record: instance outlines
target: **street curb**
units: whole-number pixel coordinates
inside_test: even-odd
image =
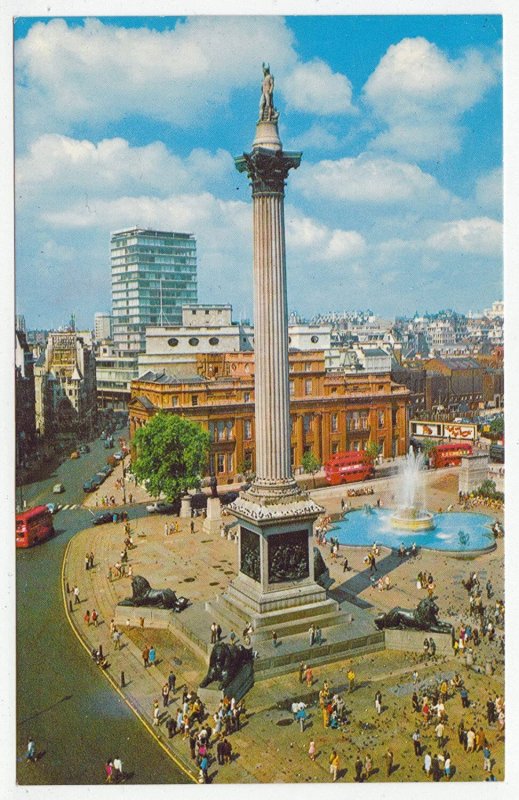
[[[142,715],[128,700],[110,674],[105,670],[100,670],[112,687],[138,719],[147,731],[155,740],[166,754],[174,763],[193,783],[198,784],[198,780],[177,758],[155,733],[149,724]],[[76,626],[72,618],[68,607],[65,586],[65,575],[68,558],[69,550],[74,537],[71,537],[66,547],[63,558],[61,573],[61,589],[64,609],[67,620],[72,630],[82,647],[91,655],[90,650],[88,646],[78,631]]]

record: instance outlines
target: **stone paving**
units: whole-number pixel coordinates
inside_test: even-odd
[[[414,669],[419,673],[418,687],[440,674],[462,673],[471,698],[471,708],[464,711],[465,723],[482,724],[490,741],[496,778],[503,779],[504,734],[487,726],[484,713],[487,693],[503,694],[503,668],[495,645],[484,642],[474,655],[481,668],[492,657],[497,668],[491,677],[476,673],[454,658],[423,662],[419,654],[384,651],[314,668],[313,688],[300,685],[297,672],[258,681],[246,697],[247,715],[242,729],[230,737],[236,756],[228,766],[211,765],[209,777],[217,783],[292,782],[329,782],[328,755],[335,746],[341,760],[339,780],[353,781],[353,764],[358,750],[373,757],[374,769],[370,781],[403,781],[426,780],[421,759],[415,758],[410,734],[421,721],[410,708]],[[160,690],[171,668],[177,676],[177,690],[158,727],[152,731],[192,776],[197,774],[186,741],[177,736],[169,740],[164,723],[168,714],[175,713],[183,684],[195,689],[206,670],[203,660],[180,639],[163,630],[123,626],[122,648],[114,651],[109,626],[117,601],[132,594],[128,577],[109,581],[107,568],[120,558],[125,525],[111,523],[83,531],[72,539],[65,557],[64,582],[79,587],[81,603],[67,613],[88,649],[102,645],[109,662],[108,672],[118,686],[123,671],[126,685],[120,691],[151,728],[153,701],[160,700]],[[164,516],[152,516],[131,521],[135,548],[129,551],[133,574],[145,574],[155,588],[169,586],[194,601],[207,599],[224,590],[236,571],[236,543],[218,535],[204,534],[202,518],[195,519],[195,535],[190,533],[190,520],[167,519],[178,523],[179,533],[164,535]],[[381,592],[372,586],[363,562],[364,549],[341,547],[341,556],[348,555],[352,572],[343,573],[341,562],[332,562],[328,547],[321,548],[334,582],[331,594],[352,591],[366,604],[382,611],[397,605],[413,607],[424,594],[416,588],[416,572],[429,569],[436,579],[441,618],[460,624],[467,610],[467,595],[460,581],[473,569],[492,580],[497,598],[503,595],[503,539],[493,552],[465,562],[426,550],[415,559],[401,562],[383,550],[377,564],[388,569],[393,588]],[[341,692],[347,692],[346,672],[352,663],[357,676],[355,691],[345,697],[351,723],[342,732],[324,728],[316,697],[324,679]],[[458,743],[456,729],[462,710],[458,696],[448,700],[447,744],[455,770],[454,780],[484,780],[482,753],[466,754]],[[432,511],[457,500],[456,469],[430,475],[429,498]],[[331,514],[339,510],[343,489],[322,489],[313,495]],[[300,699],[308,704],[309,718],[302,734],[290,711],[290,703]],[[380,497],[383,505],[390,505],[394,489],[391,479],[371,482],[377,490],[370,503]],[[144,670],[140,653],[145,643],[156,645],[158,665]],[[389,745],[394,753],[394,769],[388,778],[382,756]],[[95,607],[101,618],[97,628],[84,622],[85,610]],[[421,728],[424,744],[434,747],[434,727]],[[384,699],[381,717],[375,713],[374,694],[380,687]],[[84,570],[85,552],[94,551],[94,570]],[[310,740],[314,739],[318,755],[314,763],[307,755]],[[351,498],[352,506],[363,505],[367,498]],[[113,493],[107,483],[103,493]],[[72,594],[64,594],[70,603]]]

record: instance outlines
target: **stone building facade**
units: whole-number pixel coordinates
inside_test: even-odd
[[[324,464],[334,452],[364,449],[369,441],[377,442],[382,456],[388,457],[406,454],[408,446],[408,422],[409,390],[393,381],[389,373],[354,375],[328,372],[325,368],[324,351],[289,351],[291,459],[293,469],[300,467],[304,452],[311,451]],[[205,353],[197,359],[197,373],[189,377],[172,376],[164,372],[148,372],[131,383],[131,398],[129,403],[130,437],[159,410],[180,414],[200,423],[211,434],[210,467],[222,482],[233,480],[236,475],[256,470],[254,400],[254,352],[236,352],[211,356]]]

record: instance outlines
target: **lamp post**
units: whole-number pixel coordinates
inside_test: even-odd
[[[125,478],[125,472],[124,455],[123,458],[121,462],[122,468],[122,482],[123,500],[123,504],[126,504],[126,499]]]

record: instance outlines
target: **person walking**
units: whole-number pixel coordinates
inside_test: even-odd
[[[299,667],[299,681],[302,685],[304,682],[305,676],[306,666],[302,661]]]
[[[316,626],[315,631],[314,638],[315,642],[317,645],[321,645],[322,641],[322,632],[320,626]]]
[[[141,655],[143,660],[144,668],[147,668],[149,665],[149,660],[150,648],[146,644],[141,653]]]
[[[439,721],[435,728],[436,738],[437,736],[438,745],[440,749],[443,749],[444,743],[444,726],[443,722]]]
[[[156,663],[156,651],[153,644],[152,644],[149,650],[149,665],[153,667]]]
[[[348,569],[348,558],[345,558],[343,562],[343,573],[347,571]]]
[[[310,646],[313,646],[315,641],[315,629],[313,624],[312,623],[310,627],[308,630],[309,638],[309,642]]]
[[[386,774],[388,778],[391,775],[393,766],[394,755],[392,750],[388,748],[384,756],[384,758],[386,765]]]
[[[316,755],[316,748],[315,741],[312,739],[310,742],[308,752],[309,757],[311,761],[315,761]]]
[[[451,777],[451,760],[449,752],[445,752],[444,755],[444,774],[446,778],[450,781]]]
[[[74,600],[74,604],[80,604],[80,594],[79,589],[77,585],[76,584],[73,588]]]
[[[217,642],[219,642],[221,641],[222,633],[222,629],[220,624],[218,623],[216,628]]]
[[[26,760],[35,763],[37,759],[36,752],[36,747],[35,742],[32,736],[29,736],[27,746],[26,756]]]
[[[89,553],[87,552],[85,556],[85,570],[87,571],[89,570],[90,562],[89,557]]]
[[[301,733],[304,733],[304,727],[305,721],[307,716],[305,708],[301,708],[297,711],[296,715],[296,719],[298,720],[300,728]]]
[[[422,753],[421,746],[421,735],[418,729],[416,729],[412,736],[413,744],[414,748],[415,756],[419,757]]]
[[[92,610],[91,617],[91,622],[93,623],[94,627],[97,627],[98,625],[98,614],[94,607],[94,609]]]
[[[168,677],[168,684],[169,690],[172,694],[173,693],[175,692],[176,684],[176,677],[172,670],[169,674]]]
[[[214,621],[211,625],[211,630],[210,628],[211,634],[211,638],[210,640],[211,644],[215,644],[217,640],[217,627],[215,622]]]
[[[307,687],[311,687],[313,683],[313,672],[311,668],[312,667],[307,667],[305,678],[306,678],[306,683]]]
[[[355,679],[356,676],[354,671],[350,666],[350,668],[347,673],[347,677],[349,685],[349,691],[350,693],[354,691]]]
[[[90,624],[91,620],[90,611],[87,609],[84,616],[84,620],[88,627]]]
[[[376,712],[379,716],[381,714],[382,706],[382,696],[380,691],[378,690],[375,695],[375,706]]]
[[[160,718],[160,709],[158,701],[154,701],[153,708],[153,725],[158,727],[159,726]]]
[[[365,772],[365,776],[366,780],[368,780],[372,772],[373,766],[371,755],[368,753],[365,758],[364,766]]]
[[[276,649],[278,641],[278,636],[276,631],[274,630],[271,635],[272,637],[272,641],[274,649]]]
[[[112,639],[114,644],[114,650],[120,650],[120,648],[121,632],[116,628],[113,633],[112,635]]]
[[[337,781],[338,771],[340,763],[340,760],[336,750],[332,750],[332,752],[329,758],[329,762],[330,768],[329,770],[333,781]]]
[[[169,682],[167,682],[163,685],[162,689],[163,707],[167,707],[169,703],[169,692],[170,694]]]
[[[124,775],[122,761],[117,755],[113,760],[113,769],[114,779],[116,783],[122,781],[125,777]]]
[[[424,757],[424,770],[426,774],[427,777],[430,777],[432,765],[432,759],[430,754],[427,750]]]
[[[354,777],[355,782],[362,782],[363,778],[362,776],[363,770],[363,763],[359,752],[358,751],[356,758],[354,766],[355,772],[355,779]]]
[[[491,761],[491,752],[488,745],[489,744],[485,744],[483,751],[483,770],[486,771],[491,772],[492,768]]]
[[[89,555],[89,569],[93,569],[94,567],[94,554],[92,550]]]

